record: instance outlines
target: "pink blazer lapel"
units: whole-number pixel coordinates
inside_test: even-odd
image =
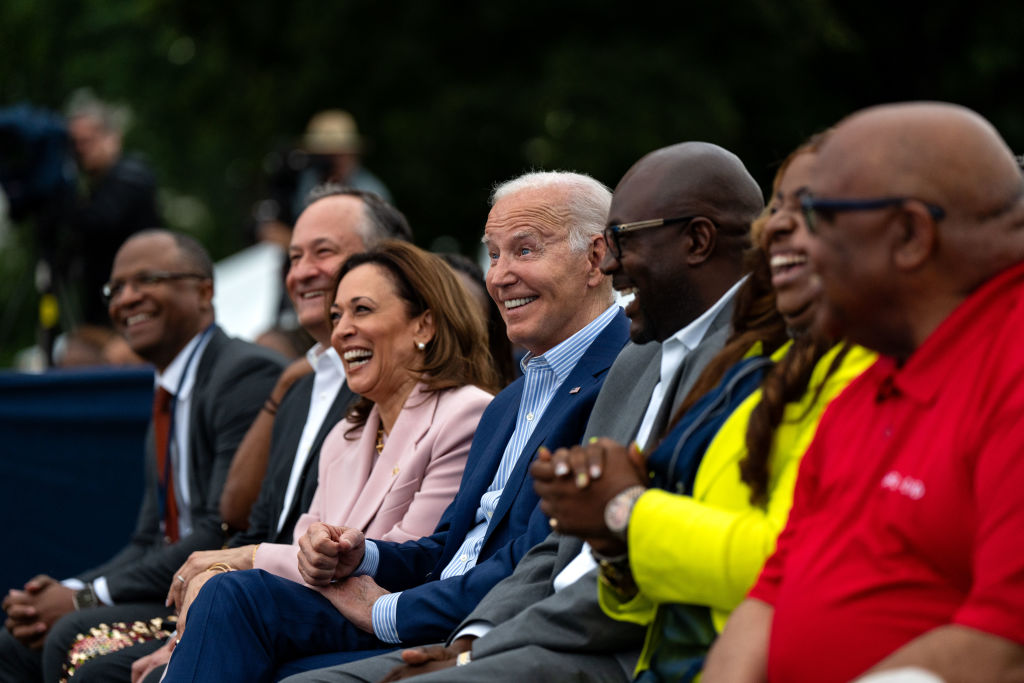
[[[351,442],[343,458],[331,464],[332,471],[328,476],[331,493],[330,497],[326,502],[326,515],[331,519],[356,528],[363,528],[356,518],[361,516],[359,512],[360,499],[372,470],[374,459],[371,455],[374,451],[380,420],[377,408],[373,407],[355,443]],[[326,485],[322,479],[320,485]]]
[[[384,448],[368,476],[360,477],[357,481],[364,482],[350,511],[348,526],[365,529],[379,510],[384,499],[396,482],[402,479],[403,466],[417,458],[417,445],[431,425],[437,402],[437,393],[423,391],[424,385],[418,383],[409,396],[385,443]],[[371,417],[376,418],[371,431],[369,419],[363,437],[372,434],[372,440],[367,444],[360,443],[362,453],[370,452],[374,454],[379,418],[375,407]],[[371,462],[373,458],[367,458],[362,462]]]

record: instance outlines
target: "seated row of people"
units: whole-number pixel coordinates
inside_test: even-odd
[[[1024,234],[1024,179],[1001,137],[978,115],[953,105],[910,103],[861,111],[798,149],[780,168],[766,210],[756,183],[735,155],[708,143],[684,143],[655,151],[634,164],[612,193],[578,173],[532,173],[497,187],[483,235],[492,260],[486,287],[504,316],[509,339],[527,349],[520,378],[498,393],[480,314],[442,261],[398,241],[358,245],[348,260],[335,251],[305,287],[289,286],[301,320],[333,343],[333,369],[361,397],[325,438],[330,391],[274,389],[252,428],[273,429],[267,475],[247,532],[224,550],[203,549],[191,522],[194,499],[173,493],[181,450],[166,445],[157,415],[149,526],[176,532],[135,552],[164,555],[162,564],[140,562],[180,610],[176,633],[158,650],[165,628],[120,638],[94,626],[98,620],[168,618],[147,592],[112,594],[117,573],[102,568],[78,588],[41,577],[7,597],[8,628],[0,637],[0,665],[28,680],[159,680],[183,680],[377,681],[424,675],[424,680],[547,679],[642,680],[844,680],[911,666],[926,680],[1003,680],[1024,658],[1014,587],[1024,559],[1009,549],[1023,524],[1012,500],[1021,357],[1013,345]],[[143,264],[136,241],[178,239],[152,232],[125,243],[111,278],[111,314],[136,352],[157,364],[159,383],[176,362],[183,378],[210,331],[197,323],[174,354],[147,352],[148,324],[177,321],[160,304],[210,285],[182,247],[178,263]],[[302,220],[352,195],[314,200],[295,226],[293,272],[318,255],[339,223],[336,216],[310,231]],[[635,296],[623,314],[611,301],[611,286]],[[281,445],[286,424],[304,424],[302,439]],[[81,609],[52,625],[62,596]],[[172,411],[188,409],[189,386],[180,381]],[[302,462],[321,450],[316,488]],[[45,641],[42,663],[27,647]],[[183,435],[204,426],[202,411]]]

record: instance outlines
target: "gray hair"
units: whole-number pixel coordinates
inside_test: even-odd
[[[361,199],[363,207],[362,220],[357,228],[364,243],[364,248],[368,250],[374,247],[381,241],[390,239],[412,243],[412,230],[404,214],[385,200],[375,193],[357,189],[332,182],[326,182],[313,188],[306,197],[305,208],[322,199],[334,196],[351,196]]]
[[[522,191],[552,188],[565,189],[567,200],[567,207],[570,217],[567,228],[570,248],[577,252],[587,251],[594,235],[602,235],[609,215],[612,194],[609,188],[592,177],[580,173],[561,171],[550,172],[530,172],[495,186],[490,199],[491,207],[498,201]]]
[[[69,120],[76,118],[87,118],[98,122],[105,132],[120,135],[124,134],[131,122],[132,115],[129,107],[105,102],[96,96],[90,88],[79,88],[73,92],[69,98],[66,108],[66,116]]]

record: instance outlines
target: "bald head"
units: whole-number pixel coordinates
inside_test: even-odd
[[[633,165],[620,181],[613,194],[613,202],[624,192],[633,200],[643,200],[653,216],[664,217],[671,215],[701,215],[713,219],[724,232],[746,234],[750,223],[763,208],[763,198],[759,186],[736,155],[716,145],[703,142],[686,142],[659,149],[646,155]]]
[[[1007,211],[1022,198],[1022,179],[1013,154],[991,124],[975,112],[957,105],[923,102],[878,106],[853,114],[838,125],[834,133],[822,146],[818,157],[823,181],[836,190],[843,190],[845,185],[875,194],[882,192],[889,196],[911,196],[942,206],[954,225],[962,219],[984,219]]]
[[[663,341],[694,320],[718,300],[742,275],[742,252],[748,244],[748,225],[764,207],[760,188],[736,155],[710,143],[687,142],[656,150],[637,161],[622,178],[613,195],[607,224],[616,225],[661,219],[680,219],[667,224],[618,234],[602,265],[618,290],[636,295],[625,311],[631,320],[631,336],[634,342]]]
[[[820,146],[810,184],[811,194],[822,199],[908,198],[899,205],[858,211],[822,212],[815,261],[824,284],[826,307],[840,328],[854,340],[893,355],[906,357],[976,288],[1004,269],[1024,259],[1024,181],[1011,152],[993,127],[978,114],[960,106],[941,103],[906,103],[869,108],[845,118]],[[935,216],[934,207],[941,209],[942,216]]]

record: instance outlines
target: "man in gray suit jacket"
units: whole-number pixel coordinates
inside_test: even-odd
[[[153,229],[135,234],[119,248],[105,292],[112,322],[137,354],[155,365],[158,393],[170,399],[165,402],[168,428],[161,431],[162,454],[157,454],[156,430],[151,426],[146,445],[145,490],[132,542],[107,563],[61,584],[48,576],[36,576],[21,590],[12,590],[3,603],[8,615],[5,631],[0,632],[0,680],[42,680],[39,648],[55,636],[54,622],[78,609],[74,616],[124,605],[131,615],[131,604],[158,604],[174,569],[195,549],[219,547],[224,540],[218,512],[218,500],[234,451],[280,372],[284,360],[265,348],[227,337],[214,323],[212,264],[204,249],[189,236]],[[102,529],[102,520],[85,516],[85,529]],[[69,534],[76,527],[69,517]]]
[[[634,440],[650,448],[657,443],[706,363],[719,351],[729,333],[734,298],[740,285],[749,224],[764,207],[760,189],[737,157],[718,146],[702,143],[684,143],[654,151],[637,162],[616,186],[605,234],[610,249],[601,269],[612,276],[616,290],[636,295],[626,309],[631,321],[631,343],[620,353],[594,406],[584,438],[603,436],[625,443]],[[629,680],[645,629],[607,618],[598,606],[595,564],[579,539],[554,533],[524,556],[513,574],[492,589],[452,635],[448,644],[405,651],[288,678],[287,683],[322,681],[377,681],[396,665],[404,665],[395,675],[425,675],[424,681],[492,682],[496,680]]]

